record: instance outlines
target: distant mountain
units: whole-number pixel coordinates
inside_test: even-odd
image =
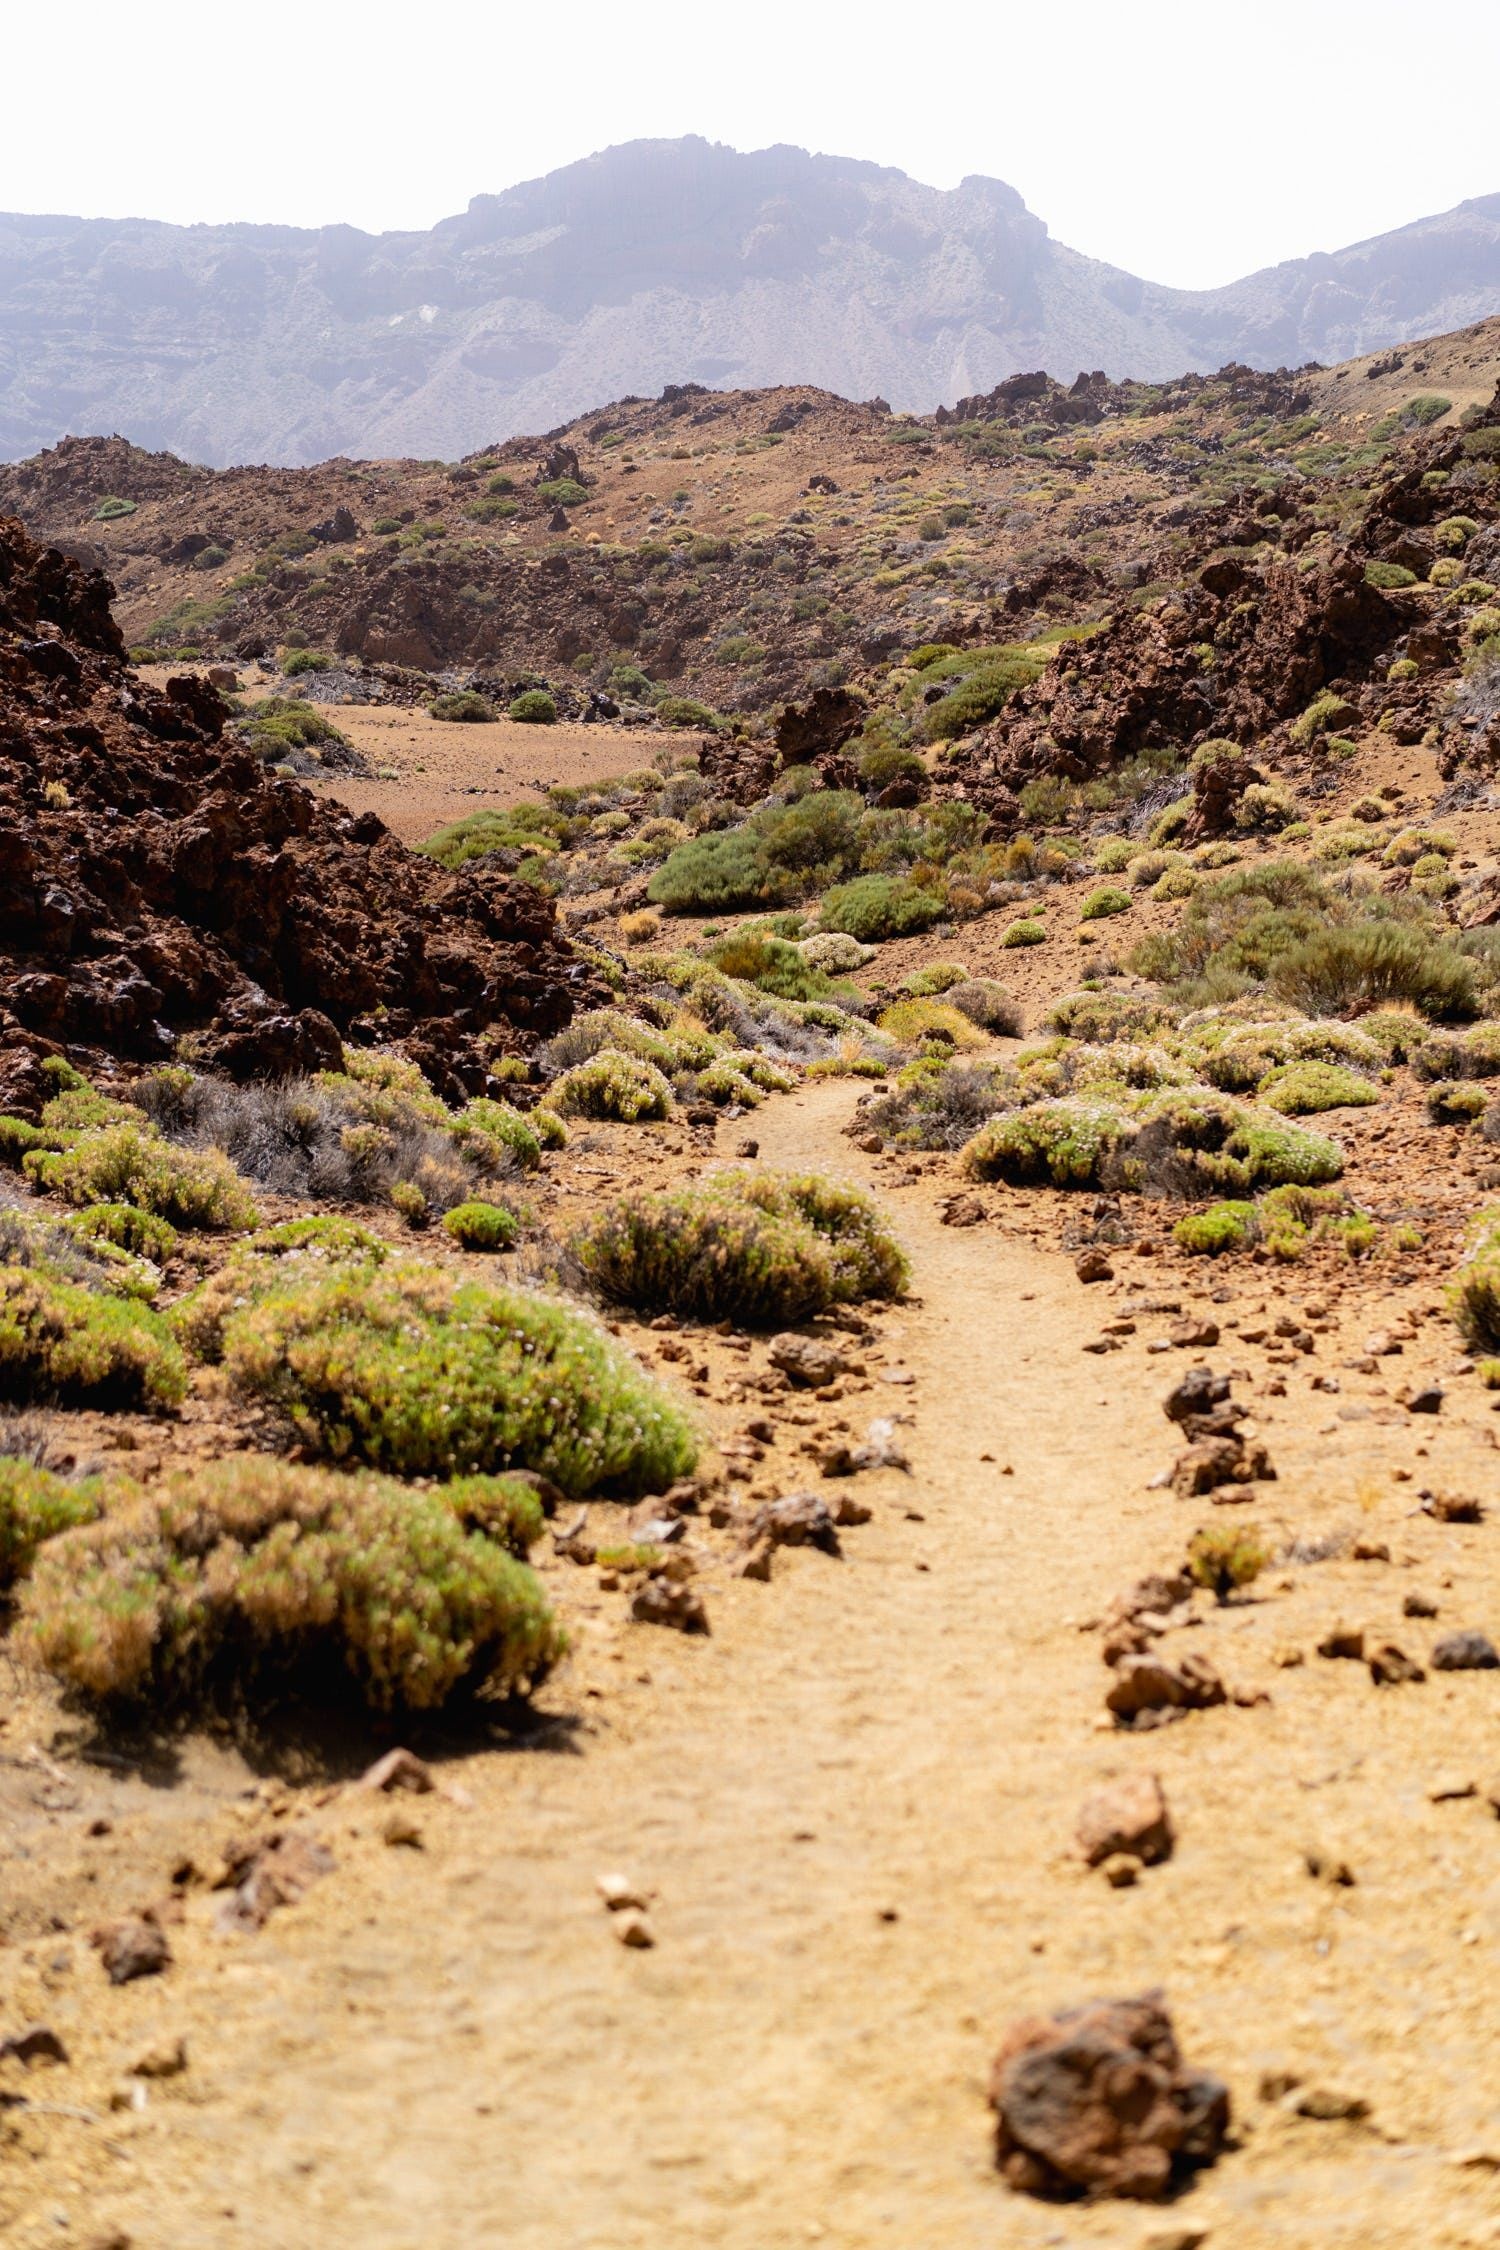
[[[1158,378],[1239,361],[1261,368],[1340,359],[1471,323],[1500,309],[1500,194],[1340,251],[1287,262],[1211,292],[1165,289],[1059,245],[1008,185],[979,176],[940,192],[886,167],[779,146],[747,155],[692,137],[628,143],[492,197],[420,234],[0,215],[0,458],[23,458],[69,433],[111,432],[213,465],[252,460],[299,464],[341,453],[453,457],[522,430],[541,431],[606,400],[689,380],[734,388],[803,381],[921,412],[1029,369]]]

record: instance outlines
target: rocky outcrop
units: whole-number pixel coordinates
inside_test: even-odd
[[[109,582],[29,540],[19,524],[0,518],[0,988],[7,1021],[0,1028],[3,1075],[25,1102],[29,1058],[51,1046],[98,1058],[164,1060],[186,1039],[196,1060],[235,1077],[272,1076],[336,1061],[342,1037],[401,1042],[445,1086],[483,1087],[489,1053],[553,1031],[566,1021],[585,974],[555,932],[552,904],[531,887],[479,872],[453,875],[401,846],[372,814],[357,817],[267,769],[224,734],[225,706],[201,680],[173,679],[158,693],[130,669],[111,615]]]

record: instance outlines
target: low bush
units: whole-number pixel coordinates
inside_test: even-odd
[[[1480,1119],[1489,1108],[1489,1095],[1474,1081],[1448,1080],[1435,1082],[1429,1086],[1426,1097],[1427,1113],[1434,1123],[1456,1125],[1472,1124]]]
[[[1368,1079],[1337,1065],[1316,1061],[1299,1061],[1271,1070],[1259,1085],[1259,1099],[1269,1108],[1288,1116],[1312,1114],[1336,1108],[1374,1105],[1380,1097]]]
[[[178,1241],[177,1230],[166,1220],[143,1211],[128,1203],[100,1203],[85,1208],[70,1221],[71,1226],[85,1240],[110,1244],[135,1256],[161,1263],[173,1256]]]
[[[281,1409],[307,1448],[335,1459],[359,1460],[404,1475],[448,1475],[519,1468],[537,1469],[572,1494],[661,1490],[693,1464],[697,1447],[683,1414],[586,1316],[541,1298],[457,1278],[453,1274],[395,1258],[379,1269],[353,1267],[271,1288],[224,1323],[224,1362],[236,1390]]]
[[[998,1110],[1004,1098],[994,1068],[968,1061],[954,1061],[935,1070],[923,1069],[912,1074],[892,1092],[883,1095],[863,1113],[864,1122],[894,1145],[924,1149],[956,1150],[966,1144]]]
[[[1107,1104],[1058,1099],[992,1117],[963,1149],[962,1166],[974,1178],[1023,1186],[1045,1184],[1064,1188],[1098,1184],[1110,1159],[1130,1137],[1130,1120]]]
[[[1226,1603],[1235,1592],[1252,1583],[1270,1563],[1273,1555],[1256,1526],[1235,1524],[1204,1527],[1193,1534],[1187,1549],[1188,1573],[1195,1583],[1212,1593],[1220,1604]]]
[[[547,691],[533,688],[522,692],[507,707],[507,717],[516,723],[550,725],[556,723],[558,716],[555,700]]]
[[[1447,1021],[1473,1016],[1478,1008],[1474,963],[1417,925],[1385,919],[1325,927],[1284,953],[1276,963],[1271,982],[1279,995],[1312,1015],[1333,1015],[1405,1000],[1435,1021]]]
[[[947,989],[946,1000],[983,1031],[997,1036],[1020,1037],[1025,1017],[1020,1004],[997,979],[967,978]]]
[[[1180,1247],[1192,1254],[1213,1256],[1250,1246],[1258,1237],[1254,1202],[1230,1200],[1219,1203],[1202,1212],[1192,1213],[1178,1222],[1173,1229],[1174,1239]]]
[[[0,1453],[0,1596],[4,1596],[28,1570],[40,1545],[64,1531],[95,1520],[101,1511],[100,1486],[97,1477],[72,1483],[31,1461]]]
[[[43,1187],[77,1205],[126,1204],[180,1228],[212,1230],[235,1229],[255,1225],[257,1214],[246,1183],[227,1159],[216,1151],[192,1151],[175,1147],[146,1125],[122,1122],[82,1136],[69,1147],[53,1151],[33,1150],[24,1160],[25,1168]]]
[[[1420,1079],[1477,1079],[1500,1075],[1500,1023],[1485,1022],[1476,1024],[1462,1032],[1428,1033],[1412,1048],[1410,1059],[1414,1073]]]
[[[456,1116],[451,1129],[462,1145],[477,1134],[525,1172],[536,1170],[542,1162],[542,1144],[529,1118],[507,1104],[488,1098],[475,1098]]]
[[[824,930],[843,933],[866,943],[921,933],[944,916],[945,902],[928,888],[908,880],[873,874],[860,876],[830,889],[821,902],[820,917]]]
[[[1023,918],[1008,926],[1001,941],[1003,946],[1010,948],[1023,947],[1045,943],[1047,938],[1047,930],[1042,922],[1033,918]]]
[[[77,1694],[96,1704],[182,1713],[205,1705],[257,1711],[295,1694],[317,1703],[350,1698],[378,1712],[430,1711],[481,1693],[493,1697],[521,1692],[542,1678],[565,1644],[534,1575],[503,1543],[466,1527],[444,1491],[412,1491],[377,1475],[344,1475],[245,1455],[173,1478],[166,1488],[111,1508],[103,1519],[51,1541],[38,1557],[22,1598],[21,1645]]]
[[[1089,1044],[1137,1041],[1155,1036],[1171,1022],[1171,1011],[1156,1001],[1138,995],[1102,990],[1083,990],[1063,996],[1049,1008],[1045,1021],[1050,1030],[1066,1038]]]
[[[1131,905],[1129,893],[1114,887],[1104,886],[1097,889],[1085,899],[1079,911],[1080,921],[1087,921],[1114,916],[1128,911]]]
[[[647,897],[670,913],[730,913],[766,902],[775,888],[769,863],[759,839],[742,828],[709,833],[677,846],[649,880]]]
[[[561,1113],[629,1123],[665,1119],[673,1106],[672,1088],[663,1073],[647,1060],[607,1047],[562,1074],[551,1087],[549,1097]]]
[[[503,1207],[477,1200],[471,1200],[453,1207],[445,1213],[441,1222],[444,1230],[462,1249],[480,1252],[499,1252],[513,1247],[518,1230],[518,1223],[513,1213]]]
[[[876,957],[876,949],[841,931],[826,930],[800,941],[799,950],[810,965],[828,975],[846,974],[863,967]]]
[[[872,1202],[859,1191],[817,1177],[726,1172],[685,1190],[622,1197],[575,1233],[569,1247],[603,1296],[643,1312],[665,1311],[705,1320],[730,1319],[750,1328],[789,1326],[836,1302],[898,1295],[906,1284],[907,1264]]]
[[[328,653],[307,648],[289,648],[281,660],[281,669],[284,676],[290,678],[308,674],[316,674],[332,668],[334,660]]]
[[[970,1048],[982,1044],[982,1035],[965,1012],[940,1000],[915,998],[898,1002],[884,1010],[878,1020],[878,1028],[901,1046],[910,1047],[934,1041],[950,1048]]]
[[[296,770],[315,772],[330,764],[341,768],[356,763],[348,737],[314,704],[297,698],[269,697],[251,706],[237,725],[237,732],[251,750],[273,764],[291,763]]]
[[[440,695],[432,699],[427,706],[428,714],[436,720],[458,723],[485,723],[493,721],[496,715],[493,707],[484,696],[475,691],[470,690]]]
[[[138,1301],[102,1295],[77,1282],[57,1278],[33,1266],[0,1265],[0,1397],[25,1403],[48,1402],[71,1405],[156,1411],[177,1406],[186,1391],[186,1374],[180,1350],[160,1317]]]

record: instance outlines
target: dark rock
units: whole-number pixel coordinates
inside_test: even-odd
[[[1163,1412],[1174,1422],[1185,1423],[1190,1417],[1205,1414],[1214,1406],[1228,1399],[1230,1394],[1230,1381],[1228,1375],[1213,1372],[1205,1365],[1196,1365],[1189,1368],[1163,1400]]]
[[[1212,2162],[1222,2148],[1230,2113],[1228,2092],[1219,2080],[1185,2069],[1159,1993],[1126,2000],[1098,2001],[1045,2018],[1022,2019],[1009,2031],[992,2068],[989,2099],[997,2114],[997,2162],[1014,2189],[1042,2195],[1160,2199],[1190,2170]]]
[[[631,1615],[634,1621],[668,1627],[688,1633],[709,1634],[710,1628],[706,1609],[701,1594],[689,1583],[653,1574],[638,1588],[632,1597]]]
[[[750,1532],[752,1542],[766,1541],[772,1546],[813,1546],[831,1555],[839,1555],[841,1551],[837,1530],[828,1505],[819,1495],[796,1492],[759,1507],[751,1521]]]
[[[795,1387],[817,1388],[830,1383],[846,1370],[847,1358],[837,1346],[823,1340],[788,1333],[774,1337],[769,1345],[768,1356],[772,1364],[786,1374]]]
[[[1433,1646],[1431,1660],[1434,1669],[1439,1671],[1488,1670],[1500,1668],[1500,1657],[1488,1635],[1478,1629],[1464,1629],[1445,1634]]]
[[[1421,1683],[1426,1677],[1423,1668],[1411,1659],[1394,1643],[1387,1642],[1379,1645],[1369,1654],[1368,1664],[1372,1682],[1378,1686],[1386,1686]]]
[[[1074,1260],[1074,1271],[1081,1282],[1089,1284],[1111,1280],[1114,1276],[1114,1268],[1106,1252],[1101,1248],[1095,1246],[1083,1249]]]
[[[225,1869],[218,1887],[232,1889],[233,1896],[221,1906],[217,1918],[219,1928],[259,1930],[279,1908],[298,1902],[312,1884],[333,1870],[336,1862],[327,1847],[307,1829],[294,1828],[237,1840],[225,1853]]]
[[[1432,1382],[1413,1391],[1406,1400],[1407,1411],[1412,1414],[1434,1415],[1441,1411],[1445,1394],[1441,1385]]]
[[[167,1933],[150,1910],[143,1914],[125,1917],[95,1931],[91,1940],[112,1985],[119,1985],[150,1975],[160,1974],[173,1960]]]
[[[28,2067],[41,2063],[65,2065],[69,2059],[67,2050],[60,2036],[49,2026],[37,2024],[0,2040],[0,2059],[13,2058]]]

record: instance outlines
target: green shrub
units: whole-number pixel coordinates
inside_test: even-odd
[[[265,1228],[239,1241],[216,1271],[171,1309],[170,1322],[176,1335],[194,1358],[212,1364],[222,1358],[224,1324],[232,1315],[271,1290],[322,1279],[335,1267],[379,1267],[392,1253],[379,1237],[353,1221],[321,1214]]]
[[[238,724],[238,731],[250,749],[272,763],[285,762],[296,752],[313,753],[313,764],[325,747],[348,748],[348,738],[313,704],[298,698],[270,697],[252,706]]]
[[[882,1012],[877,1027],[903,1047],[936,1040],[950,1048],[974,1047],[982,1043],[981,1036],[967,1015],[956,1006],[932,999],[915,998],[898,1002]]]
[[[1289,729],[1292,740],[1301,746],[1308,746],[1319,737],[1347,724],[1349,707],[1344,698],[1333,692],[1324,692],[1315,699]]]
[[[760,928],[743,929],[717,941],[709,951],[708,960],[726,976],[754,984],[760,990],[785,999],[803,1001],[824,998],[833,989],[827,976],[809,961],[800,946]]]
[[[5,1595],[28,1570],[40,1545],[62,1532],[96,1519],[100,1512],[99,1481],[96,1477],[72,1483],[30,1462],[13,1456],[0,1455],[0,1595]]]
[[[1378,1093],[1366,1078],[1337,1065],[1315,1061],[1292,1062],[1268,1073],[1259,1086],[1259,1098],[1265,1105],[1283,1115],[1304,1115],[1347,1106],[1369,1106],[1378,1102]]]
[[[478,1200],[472,1200],[449,1209],[441,1221],[443,1228],[461,1248],[481,1252],[497,1252],[513,1246],[519,1226],[514,1214],[501,1206]]]
[[[1050,1030],[1066,1038],[1090,1044],[1149,1039],[1160,1033],[1171,1021],[1171,1012],[1159,1002],[1139,995],[1100,990],[1087,990],[1065,995],[1049,1008],[1045,1021]]]
[[[513,1694],[540,1681],[564,1645],[536,1578],[502,1543],[464,1525],[443,1491],[412,1491],[378,1475],[344,1475],[243,1455],[180,1476],[42,1550],[22,1599],[22,1645],[71,1689],[94,1703],[179,1712],[205,1704],[262,1709],[292,1691],[318,1703],[344,1696],[382,1712],[435,1710],[460,1697]]]
[[[112,521],[127,518],[135,513],[138,505],[135,501],[117,496],[108,496],[101,499],[94,512],[94,521]]]
[[[71,1222],[73,1229],[85,1240],[106,1242],[133,1255],[161,1263],[173,1256],[178,1240],[175,1228],[165,1220],[125,1203],[99,1203],[82,1210]]]
[[[1489,1097],[1479,1085],[1471,1081],[1453,1080],[1437,1082],[1429,1086],[1426,1098],[1427,1113],[1432,1122],[1442,1124],[1465,1125],[1477,1122],[1489,1107]]]
[[[334,659],[328,653],[305,648],[288,649],[281,661],[281,669],[285,677],[291,677],[322,672],[333,668]]]
[[[1252,1583],[1272,1561],[1272,1554],[1257,1526],[1232,1524],[1203,1527],[1194,1533],[1187,1548],[1188,1573],[1195,1583],[1213,1593],[1220,1605],[1228,1601],[1232,1593]]]
[[[1214,1256],[1249,1246],[1257,1237],[1255,1204],[1245,1201],[1223,1201],[1205,1211],[1191,1214],[1178,1222],[1173,1229],[1174,1238],[1180,1247],[1192,1254]]]
[[[572,1494],[661,1490],[693,1464],[697,1448],[686,1420],[655,1384],[584,1316],[544,1299],[492,1287],[400,1259],[379,1269],[351,1268],[267,1292],[224,1324],[224,1358],[233,1386],[284,1411],[305,1446],[336,1459],[361,1460],[398,1474],[439,1476],[519,1467],[539,1470]]]
[[[945,902],[919,883],[888,876],[872,874],[860,876],[830,889],[821,901],[820,918],[824,930],[843,932],[865,943],[917,934],[943,917]]]
[[[1003,946],[1008,948],[1028,946],[1045,943],[1048,935],[1045,924],[1033,918],[1023,918],[1008,926],[1001,940]]]
[[[1461,1032],[1429,1033],[1424,1025],[1410,1027],[1426,1034],[1410,1048],[1410,1061],[1418,1079],[1477,1079],[1500,1075],[1500,1023],[1481,1022]]]
[[[496,715],[493,707],[484,696],[475,691],[470,690],[440,695],[432,699],[427,706],[428,714],[436,720],[459,723],[483,723],[493,721]],[[512,705],[511,716],[517,715]]]
[[[556,702],[546,690],[534,688],[523,691],[507,707],[507,717],[516,723],[550,725],[556,723],[558,715]]]
[[[732,912],[763,903],[772,895],[773,886],[769,862],[760,839],[743,829],[713,832],[676,847],[649,881],[647,897],[670,913],[712,913]]]
[[[1105,886],[1096,890],[1087,897],[1080,908],[1079,917],[1082,922],[1114,916],[1129,910],[1131,901],[1128,893],[1117,888]]]
[[[878,791],[898,782],[911,781],[921,784],[926,781],[926,769],[921,759],[913,752],[893,743],[873,743],[861,752],[858,763],[861,786],[870,791]]]
[[[1500,1352],[1500,1213],[1492,1209],[1479,1212],[1471,1224],[1466,1252],[1448,1289],[1450,1312],[1471,1351],[1486,1353]]]
[[[962,1166],[972,1177],[1021,1185],[1051,1184],[1062,1188],[1098,1184],[1105,1165],[1130,1135],[1129,1120],[1107,1104],[1059,1099],[992,1117],[962,1150]]]
[[[26,1402],[56,1400],[62,1404],[150,1410],[174,1407],[185,1394],[186,1375],[180,1351],[162,1319],[135,1300],[104,1296],[30,1266],[0,1265],[0,1397]]]
[[[1325,927],[1284,954],[1275,966],[1272,982],[1279,995],[1312,1015],[1334,1015],[1393,1001],[1407,1001],[1434,1020],[1451,1020],[1475,1015],[1478,1007],[1473,962],[1413,924],[1382,920]]]
[[[70,1147],[53,1151],[33,1150],[24,1160],[26,1170],[46,1189],[77,1205],[126,1204],[185,1229],[223,1230],[254,1226],[257,1216],[246,1182],[218,1150],[197,1151],[176,1147],[144,1125],[125,1121],[83,1135]]]
[[[584,503],[588,496],[587,488],[573,478],[564,476],[539,482],[536,488],[539,497],[556,506],[575,507]]]
[[[833,1303],[899,1295],[907,1283],[907,1263],[872,1201],[860,1191],[816,1176],[732,1173],[714,1174],[698,1185],[665,1193],[622,1197],[573,1235],[570,1247],[603,1296],[646,1313],[666,1310],[705,1320],[728,1318],[751,1328],[783,1326],[800,1321]]]
[[[453,1123],[452,1130],[461,1143],[479,1137],[504,1153],[522,1170],[531,1171],[539,1167],[542,1160],[542,1142],[532,1120],[507,1104],[487,1098],[478,1098],[469,1102]]]
[[[728,723],[716,712],[694,699],[677,695],[663,695],[656,704],[656,712],[663,725],[676,729],[700,729],[712,732],[723,732]]]
[[[1397,590],[1417,583],[1417,574],[1407,566],[1383,560],[1372,560],[1367,564],[1365,572],[1365,583],[1380,590]]]
[[[651,1062],[608,1047],[563,1073],[550,1089],[550,1098],[562,1113],[630,1123],[664,1119],[672,1108],[672,1090],[666,1078]]]

